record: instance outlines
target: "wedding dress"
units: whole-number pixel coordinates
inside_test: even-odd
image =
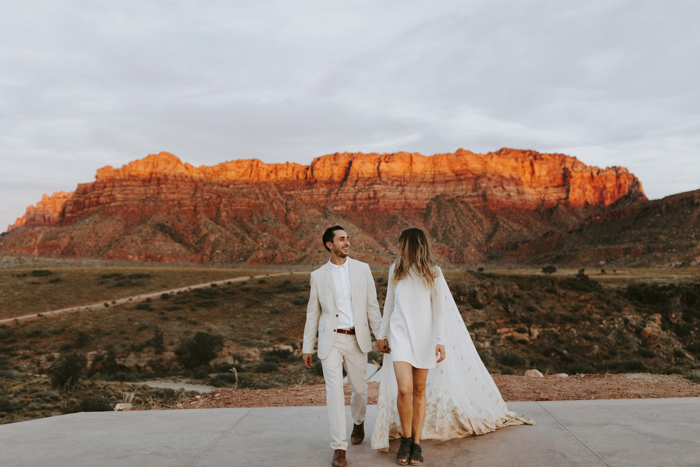
[[[427,397],[426,414],[421,439],[447,440],[454,438],[485,434],[504,426],[521,425],[535,425],[533,421],[508,410],[497,387],[479,357],[442,273],[436,280],[438,306],[444,314],[444,338],[447,358],[429,371],[426,386]],[[398,388],[390,354],[384,354],[377,407],[377,415],[371,441],[372,448],[387,451],[389,447],[389,440],[397,438],[402,434],[397,405]]]

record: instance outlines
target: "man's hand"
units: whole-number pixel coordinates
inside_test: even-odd
[[[439,360],[438,358],[437,363],[439,363],[443,361],[446,357],[446,353],[445,346],[441,344],[437,344],[439,345],[436,345],[435,355],[437,358],[439,354],[440,355]]]
[[[391,353],[391,350],[388,344],[388,340],[386,339],[382,339],[377,341],[378,345],[378,350],[382,353],[387,353],[387,354]]]
[[[311,369],[312,367],[312,354],[308,353],[309,354],[306,353],[302,354],[302,359],[306,368]]]

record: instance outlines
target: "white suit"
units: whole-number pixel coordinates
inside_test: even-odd
[[[332,269],[329,263],[311,273],[310,286],[310,296],[307,308],[307,316],[304,334],[303,353],[312,354],[318,331],[318,356],[323,365],[332,442],[331,449],[347,449],[342,369],[344,364],[352,388],[351,411],[356,425],[364,421],[367,401],[367,385],[365,379],[367,358],[366,354],[372,349],[370,325],[375,336],[379,333],[382,318],[379,309],[374,281],[369,266],[365,263],[347,258],[351,287],[351,298],[355,335],[342,334],[337,332],[339,313],[339,303],[343,298],[342,291],[336,290]]]

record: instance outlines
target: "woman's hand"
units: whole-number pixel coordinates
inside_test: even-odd
[[[382,339],[377,341],[378,345],[378,349],[381,353],[385,353],[390,354],[391,350],[388,344],[388,340],[386,339]]]
[[[436,347],[435,352],[435,356],[438,357],[439,355],[439,359],[437,360],[437,364],[438,363],[442,362],[446,357],[446,353],[445,346],[441,344],[437,344]]]

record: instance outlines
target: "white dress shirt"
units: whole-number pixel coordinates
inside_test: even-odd
[[[329,261],[331,266],[336,294],[336,302],[338,306],[339,312],[337,327],[339,329],[349,329],[354,328],[354,318],[351,294],[351,286],[349,270],[349,262],[347,259],[343,265],[336,265]]]

